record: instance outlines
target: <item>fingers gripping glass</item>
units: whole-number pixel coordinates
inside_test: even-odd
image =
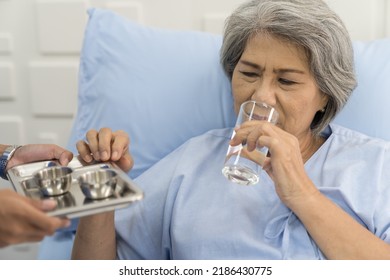
[[[233,182],[243,185],[252,185],[258,183],[260,173],[262,169],[262,165],[268,153],[268,148],[266,147],[257,148],[253,151],[249,152],[244,141],[244,143],[236,146],[229,146],[227,152],[224,165],[222,172],[226,178]],[[236,123],[236,127],[247,121],[266,121],[275,124],[278,118],[278,114],[274,108],[266,104],[253,101],[247,101],[241,105],[238,117]],[[235,131],[233,131],[232,139],[235,135]]]

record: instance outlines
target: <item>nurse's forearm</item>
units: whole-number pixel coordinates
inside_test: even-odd
[[[107,212],[109,213],[100,214],[81,218],[77,230],[72,253],[72,259],[102,259],[104,260],[116,258],[116,245],[114,219],[114,212]]]
[[[319,192],[301,202],[294,203],[292,209],[304,225],[321,250],[328,259],[390,259],[390,245],[380,239],[356,221],[342,209],[335,204]]]

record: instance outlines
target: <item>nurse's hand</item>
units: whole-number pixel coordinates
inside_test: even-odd
[[[94,160],[104,162],[109,161],[113,162],[124,171],[127,172],[132,168],[134,163],[129,151],[129,144],[130,142],[129,137],[126,132],[119,130],[114,132],[109,128],[103,128],[98,131],[94,130],[89,130],[86,135],[86,141],[80,140],[77,144],[77,149],[81,157],[85,162],[89,163]]]
[[[21,164],[29,163],[31,162],[45,160],[57,160],[62,165],[66,166],[73,158],[73,154],[69,151],[59,146],[52,144],[27,144],[29,145],[24,145],[16,150],[14,154],[7,164],[7,170],[12,167]]]
[[[54,210],[58,204],[53,200],[43,200],[41,201],[35,200],[19,195],[15,192],[8,189],[0,190],[0,248],[10,245],[27,242],[36,242],[42,240],[45,236],[54,234],[59,228],[68,227],[71,220],[48,216],[45,212],[46,211]]]

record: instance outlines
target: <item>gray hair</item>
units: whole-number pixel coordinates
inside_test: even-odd
[[[327,95],[329,100],[324,112],[318,112],[314,118],[311,126],[313,134],[319,134],[344,106],[356,85],[354,67],[352,43],[348,33],[341,19],[321,0],[251,0],[239,6],[226,21],[221,52],[221,63],[230,80],[234,70],[246,46],[247,42],[252,36],[261,33],[279,37],[304,48],[306,52],[310,69],[321,92]]]

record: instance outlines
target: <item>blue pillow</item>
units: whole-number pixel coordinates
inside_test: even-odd
[[[358,85],[344,108],[336,118],[335,122],[345,126],[372,136],[390,140],[390,42],[390,38],[374,40],[369,42],[354,42],[355,65]]]
[[[131,177],[136,177],[157,161],[190,138],[212,129],[233,125],[235,120],[230,84],[219,62],[219,52],[222,36],[193,31],[177,31],[146,27],[130,21],[108,10],[93,8],[88,11],[89,17],[80,59],[78,109],[69,141],[68,148],[75,152],[75,143],[85,137],[86,130],[107,127],[124,130],[130,135],[131,141],[130,148],[136,164],[130,173]]]

